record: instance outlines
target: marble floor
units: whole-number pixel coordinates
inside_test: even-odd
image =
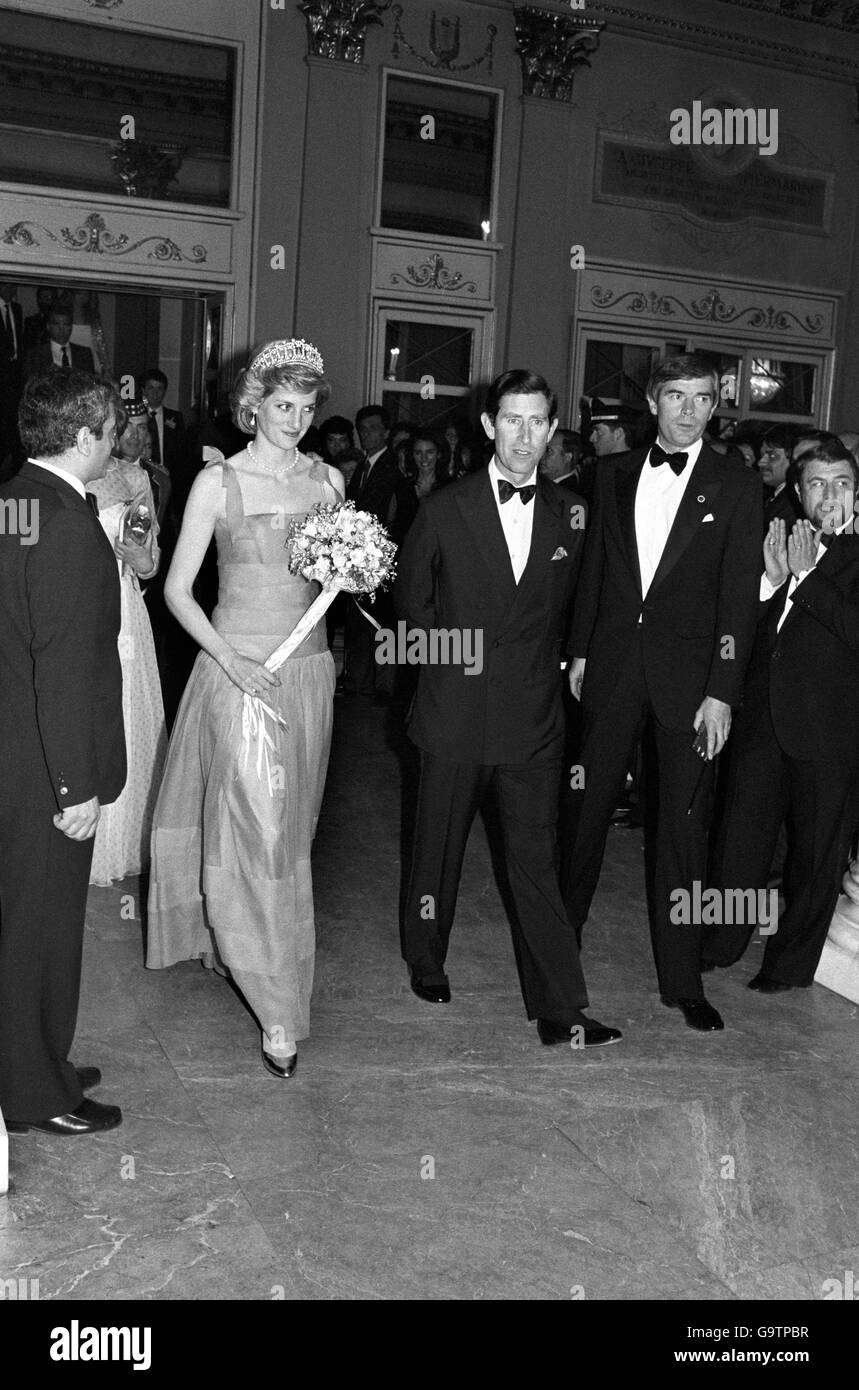
[[[302,1044],[296,1078],[278,1083],[261,1068],[257,1027],[228,983],[191,962],[157,973],[142,968],[139,882],[91,890],[76,1061],[101,1065],[106,1081],[95,1097],[122,1103],[122,1128],[96,1138],[61,1140],[33,1133],[10,1137],[11,1192],[0,1201],[0,1279],[38,1280],[41,1299],[547,1299],[663,1300],[822,1299],[825,1283],[859,1269],[859,1161],[857,1006],[819,987],[765,999],[743,988],[758,966],[759,944],[739,967],[711,978],[707,990],[728,1024],[723,1035],[696,1035],[658,1000],[646,929],[640,832],[613,830],[584,955],[594,1015],[624,1029],[621,1044],[589,1053],[540,1046],[524,1016],[509,935],[483,824],[476,825],[467,857],[449,965],[454,997],[449,1007],[424,1005],[411,994],[397,945],[402,738],[390,714],[338,699],[334,751],[314,861],[319,950],[311,1038]]]

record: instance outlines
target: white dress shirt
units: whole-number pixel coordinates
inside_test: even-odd
[[[368,455],[364,465],[364,471],[362,481],[362,486],[365,484],[370,475],[373,466],[386,450],[387,446],[383,446],[383,448],[370,455]]]
[[[790,573],[788,593],[784,608],[777,625],[777,632],[780,632],[783,625],[792,608],[792,596],[798,586],[816,566],[828,547],[819,542],[814,561],[810,569],[803,571],[798,577]],[[761,577],[760,590],[760,601],[767,601],[774,595],[781,586],[774,586],[765,571]],[[852,515],[847,518],[843,524],[831,534],[835,535],[841,535],[854,519]]]
[[[527,564],[531,546],[534,510],[534,497],[524,504],[520,498],[512,497],[503,505],[500,500],[498,484],[504,475],[499,470],[494,456],[488,469],[495,501],[505,538],[515,581],[518,585]],[[529,477],[514,485],[518,487],[536,483],[537,473],[536,467]]]
[[[677,475],[666,461],[655,468],[649,464],[649,451],[641,470],[635,501],[635,529],[641,579],[642,597],[646,596],[657,570],[671,529],[704,441],[700,439],[686,451],[687,461],[681,473]],[[665,452],[681,452],[672,449]]]
[[[57,366],[63,366],[63,352],[67,352],[67,361],[70,368],[72,364],[72,356],[70,343],[63,346],[50,339],[53,364]]]
[[[84,484],[79,478],[53,463],[41,459],[29,458],[28,461],[54,474],[74,488],[85,501],[86,499],[86,490]]]

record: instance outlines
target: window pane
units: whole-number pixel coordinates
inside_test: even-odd
[[[751,361],[750,378],[750,408],[752,412],[765,412],[772,415],[813,415],[816,365],[808,363],[785,362],[763,357],[753,357]]]
[[[637,408],[646,407],[646,386],[659,353],[658,349],[650,346],[628,345],[619,342],[590,340],[586,349],[583,395],[626,401]]]
[[[417,393],[402,393],[392,390],[383,392],[382,403],[389,412],[393,422],[398,423],[413,424],[441,429],[450,422],[463,420],[467,415],[468,400],[465,396],[438,397],[434,400],[425,400]]]
[[[470,385],[474,330],[458,326],[398,320],[389,320],[386,326],[384,368],[385,380],[420,383],[422,378],[429,375],[437,385],[466,388]]]
[[[495,94],[420,80],[389,77],[387,85],[381,215],[382,227],[485,240],[491,233],[492,176],[497,102]]]
[[[235,52],[227,47],[110,28],[109,41],[102,26],[0,9],[0,180],[221,206],[229,204]],[[135,114],[134,138],[120,139],[127,113]]]

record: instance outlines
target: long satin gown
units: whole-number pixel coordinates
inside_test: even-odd
[[[255,756],[243,757],[242,693],[208,654],[200,651],[178,712],[154,819],[149,903],[147,966],[158,969],[182,960],[212,956],[228,970],[262,1027],[264,1049],[276,1056],[289,1050],[284,1041],[307,1037],[316,945],[310,857],[329,762],[335,672],[323,619],[278,671],[281,683],[264,697],[287,723],[275,731],[274,778],[259,775]],[[289,573],[286,531],[318,501],[339,501],[324,466],[301,457],[287,486],[272,478],[270,511],[246,515],[239,473],[229,462],[223,465],[226,519],[215,524],[220,593],[211,624],[237,651],[262,662],[279,646],[318,594],[321,586]]]

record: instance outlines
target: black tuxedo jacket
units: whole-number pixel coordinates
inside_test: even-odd
[[[764,535],[768,532],[770,523],[775,519],[783,520],[786,524],[786,533],[788,537],[796,521],[804,516],[801,503],[794,489],[791,484],[787,484],[778,494],[765,490],[764,503],[764,515],[763,519]]]
[[[363,470],[363,464],[357,467],[347,488],[346,499],[353,501],[358,509],[370,512],[388,527],[394,540],[399,544],[413,520],[417,509],[417,501],[413,486],[403,476],[399,469],[395,453],[387,448],[375,462],[366,481],[361,485],[360,481]]]
[[[187,445],[184,419],[181,412],[162,407],[164,420],[163,437],[163,451],[162,462],[171,474],[175,471],[181,472],[187,464]],[[154,419],[151,424],[156,428]]]
[[[424,498],[401,551],[394,591],[395,610],[410,628],[481,631],[483,671],[468,675],[462,665],[426,665],[421,668],[408,734],[418,747],[452,761],[488,764],[517,764],[562,754],[565,726],[562,701],[564,640],[583,547],[585,503],[538,478],[529,561],[517,586],[487,469],[480,470]],[[505,505],[523,505],[514,497]]]
[[[752,646],[758,614],[761,561],[762,490],[759,477],[744,466],[702,446],[647,596],[643,599],[635,525],[636,487],[649,449],[603,458],[598,469],[594,509],[589,526],[569,648],[571,656],[587,658],[582,697],[584,706],[594,712],[606,705],[615,687],[624,681],[625,664],[640,634],[648,692],[657,720],[667,728],[690,729],[696,710],[706,695],[738,706]]]
[[[24,379],[49,370],[54,366],[50,340],[33,348],[26,356],[24,367]],[[94,358],[90,349],[77,344],[68,343],[72,370],[83,371],[95,374],[96,370]]]
[[[859,760],[859,535],[846,534],[834,537],[823,557],[791,595],[791,608],[779,632],[776,628],[785,608],[790,584],[789,579],[762,607],[738,725],[745,741],[768,736],[770,728],[788,757],[822,763],[857,764]]]
[[[7,523],[0,531],[0,797],[6,805],[23,805],[51,812],[98,797],[103,804],[116,800],[126,778],[126,750],[122,710],[122,677],[117,643],[120,627],[120,592],[116,557],[96,517],[74,488],[51,473],[27,462],[16,477],[0,487],[0,507]],[[21,532],[37,518],[34,544],[23,544]],[[23,515],[26,524],[10,531],[9,515]]]

